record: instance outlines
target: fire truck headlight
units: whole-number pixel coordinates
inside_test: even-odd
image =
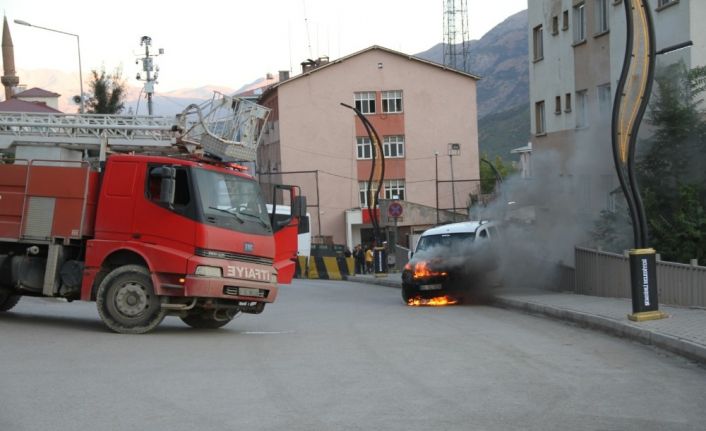
[[[197,266],[194,274],[198,276],[212,277],[216,277],[221,278],[222,276],[222,268],[218,267],[208,266]]]

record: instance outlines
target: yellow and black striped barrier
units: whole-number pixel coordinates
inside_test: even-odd
[[[354,258],[326,256],[323,257],[315,256],[308,257],[304,256],[297,257],[296,276],[300,278],[319,279],[342,280],[347,276],[354,273]]]

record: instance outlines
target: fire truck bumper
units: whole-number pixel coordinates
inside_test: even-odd
[[[278,290],[276,283],[269,283],[243,280],[239,279],[196,276],[187,276],[184,285],[184,297],[218,298],[239,301],[272,303],[276,298]]]

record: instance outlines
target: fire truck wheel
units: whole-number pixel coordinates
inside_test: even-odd
[[[192,313],[180,318],[182,321],[188,325],[193,328],[200,329],[216,329],[224,326],[230,322],[234,318],[229,316],[222,316],[217,319],[212,315],[208,315],[200,313]]]
[[[14,307],[20,300],[21,296],[17,295],[13,295],[11,292],[4,290],[0,290],[0,312],[8,311]]]
[[[149,271],[145,267],[138,265],[126,265],[117,268],[110,272],[103,280],[98,289],[96,299],[98,312],[101,318],[108,327],[115,332],[122,333],[136,334],[145,333],[155,328],[165,318],[166,310],[161,308],[159,298],[154,292]]]

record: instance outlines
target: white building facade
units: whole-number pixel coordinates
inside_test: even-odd
[[[561,178],[555,193],[563,194],[579,219],[595,219],[601,211],[611,206],[610,192],[618,186],[612,157],[611,134],[611,111],[617,85],[624,61],[626,33],[625,4],[623,0],[533,0],[528,3],[530,97],[534,174]],[[706,2],[695,0],[648,0],[655,27],[656,45],[657,50],[693,40],[693,47],[657,56],[657,68],[680,61],[690,68],[706,64],[706,29],[703,24],[706,20]]]

